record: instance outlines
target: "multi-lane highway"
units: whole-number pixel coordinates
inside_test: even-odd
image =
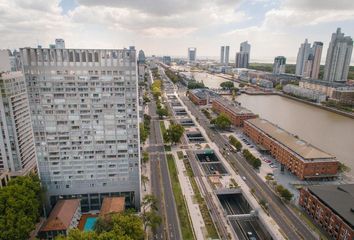
[[[149,104],[149,115],[151,116],[151,120],[149,142],[149,147],[148,151],[150,156],[151,166],[151,174],[150,176],[152,188],[152,193],[159,199],[159,212],[163,219],[163,225],[156,229],[154,235],[154,239],[159,240],[161,239],[178,240],[182,239],[178,217],[168,170],[166,156],[164,150],[163,140],[160,128],[159,120],[156,114],[156,104],[154,100]]]
[[[254,190],[255,196],[259,199],[264,199],[268,204],[269,213],[279,226],[284,234],[290,239],[316,239],[311,230],[294,214],[264,182],[260,179],[252,168],[243,157],[243,156],[237,153],[231,153],[225,156],[225,158],[236,171],[242,176],[244,176],[249,187]],[[183,89],[180,93],[181,99],[192,113],[192,114],[198,118],[200,124],[207,132],[210,137],[218,146],[222,148],[226,145],[229,146],[229,142],[218,133],[210,128],[209,120],[203,115],[195,105],[191,103],[187,97],[185,97],[185,93]]]

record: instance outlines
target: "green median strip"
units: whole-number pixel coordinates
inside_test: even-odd
[[[188,176],[192,186],[195,197],[196,200],[199,205],[199,208],[201,212],[206,228],[208,234],[208,238],[215,239],[219,239],[219,237],[214,224],[210,215],[209,211],[205,202],[205,200],[200,193],[199,189],[195,180],[193,171],[192,170],[189,162],[187,159],[183,159],[184,163],[187,173]]]
[[[176,166],[174,160],[173,155],[169,154],[167,154],[167,160],[170,177],[176,205],[182,233],[182,239],[194,239],[193,231],[192,228],[192,224],[190,221],[182,192],[181,187],[179,183]]]

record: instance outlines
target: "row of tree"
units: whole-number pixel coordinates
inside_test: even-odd
[[[276,192],[280,195],[280,197],[287,201],[290,201],[292,199],[293,195],[289,190],[285,188],[281,185],[280,184],[275,187]]]
[[[139,126],[140,128],[140,139],[141,143],[144,143],[148,137],[149,136],[150,128],[151,117],[149,115],[145,114],[144,113],[143,119],[144,119],[142,123],[141,122]]]
[[[165,68],[164,71],[165,69],[165,73],[170,80],[174,83],[176,84],[178,82],[182,81],[182,77],[170,70],[171,69]]]
[[[6,187],[0,188],[0,239],[28,239],[31,231],[34,230],[36,224],[39,220],[42,207],[42,192],[39,179],[36,175],[31,176],[19,177],[12,179]]]
[[[258,169],[261,165],[262,164],[260,159],[255,157],[248,149],[244,149],[242,153],[243,153],[243,155],[248,162],[256,169]]]
[[[241,151],[242,150],[242,146],[241,142],[237,140],[234,136],[230,135],[229,138],[229,143],[236,148],[237,151]]]
[[[203,82],[189,81],[191,82],[188,82],[187,88],[190,89],[206,88],[206,87]]]
[[[151,86],[151,90],[153,95],[155,99],[155,100],[159,98],[161,96],[162,80],[158,79],[155,79]]]

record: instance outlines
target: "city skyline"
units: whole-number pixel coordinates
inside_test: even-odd
[[[3,48],[37,47],[37,45],[48,46],[54,38],[62,38],[66,40],[69,48],[115,48],[127,47],[134,44],[137,49],[144,49],[146,55],[166,55],[184,57],[183,52],[190,46],[197,46],[199,57],[219,58],[219,50],[217,46],[224,45],[230,45],[230,55],[234,55],[240,43],[247,40],[253,45],[251,62],[267,62],[271,63],[275,56],[280,55],[287,57],[289,63],[295,63],[299,44],[307,37],[310,42],[319,41],[324,42],[324,50],[321,61],[323,65],[331,34],[337,27],[341,27],[348,36],[354,36],[352,25],[354,18],[354,3],[348,0],[336,2],[322,0],[320,5],[318,1],[295,1],[291,0],[279,1],[255,0],[250,2],[246,1],[232,1],[220,0],[211,2],[201,0],[190,3],[172,0],[159,3],[159,8],[153,8],[154,4],[139,4],[139,1],[122,1],[118,3],[111,1],[102,1],[98,3],[88,0],[58,0],[48,2],[44,1],[19,1],[7,2],[1,1],[0,5],[3,12],[1,33],[3,37],[0,41]],[[30,14],[23,15],[18,19],[19,11],[25,11]],[[296,35],[290,34],[296,31]],[[61,29],[59,34],[57,28]],[[133,19],[128,21],[123,19]]]

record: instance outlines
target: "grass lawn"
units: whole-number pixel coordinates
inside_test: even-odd
[[[167,160],[170,177],[175,200],[181,229],[182,233],[182,239],[194,239],[194,237],[192,227],[192,223],[191,223],[188,215],[188,211],[186,206],[185,203],[180,184],[179,183],[176,166],[174,160],[173,155],[169,154],[167,156]]]

